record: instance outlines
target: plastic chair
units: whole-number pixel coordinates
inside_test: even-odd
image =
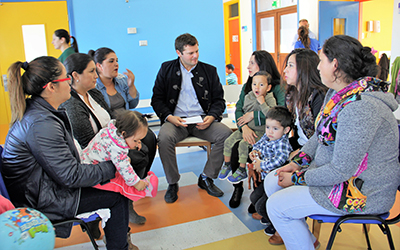
[[[372,250],[368,234],[369,228],[369,224],[377,224],[380,228],[383,233],[387,235],[389,245],[391,250],[395,250],[392,237],[390,230],[389,225],[394,224],[400,222],[400,213],[395,217],[388,220],[389,213],[385,213],[378,215],[367,215],[351,214],[343,216],[312,215],[308,217],[314,220],[313,223],[313,232],[314,236],[319,239],[320,223],[335,223],[331,233],[326,249],[330,250],[332,246],[337,232],[342,232],[340,225],[344,223],[363,224],[363,228],[368,246],[368,250]],[[399,140],[399,152],[400,150],[400,138]],[[400,185],[397,190],[400,192]],[[398,127],[400,133],[400,124]],[[400,153],[399,155],[399,162],[400,160]]]
[[[395,217],[388,220],[389,213],[386,213],[378,215],[361,215],[351,214],[343,216],[314,215],[308,216],[319,223],[335,223],[332,230],[326,249],[329,250],[331,249],[337,232],[341,232],[342,231],[340,227],[343,223],[363,224],[363,227],[368,247],[368,250],[372,250],[369,238],[367,224],[377,224],[383,233],[387,235],[389,245],[391,250],[395,250],[392,236],[390,230],[389,225],[394,224],[400,222],[400,213]],[[400,192],[400,185],[397,190]]]
[[[87,223],[93,221],[99,221],[102,219],[96,214],[97,213],[93,214],[88,218],[83,219],[75,218],[65,220],[56,222],[52,221],[53,226],[57,226],[69,223],[73,223],[74,227],[76,225],[80,225],[82,229],[82,231],[87,233],[89,237],[94,248],[94,249],[98,250],[99,248],[97,244],[88,227]],[[8,199],[10,199],[5,185],[2,176],[1,172],[2,166],[2,154],[3,148],[4,147],[0,146],[0,194],[7,198]]]

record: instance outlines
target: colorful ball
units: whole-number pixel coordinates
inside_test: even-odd
[[[54,249],[55,241],[55,234],[53,226],[49,219],[43,214],[35,209],[27,208],[18,208],[7,211],[0,215],[0,242],[2,250],[20,249],[41,250]]]

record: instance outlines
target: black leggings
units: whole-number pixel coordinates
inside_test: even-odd
[[[150,169],[155,157],[157,144],[156,137],[154,133],[151,129],[148,129],[147,135],[142,139],[142,148],[140,151],[136,150],[129,150],[128,156],[129,156],[131,160],[131,164],[136,174],[142,179],[146,177],[148,172]]]
[[[107,249],[128,249],[127,236],[129,222],[128,199],[120,194],[115,192],[107,191],[89,187],[86,188],[81,188],[81,194],[77,214],[94,211],[98,209],[105,208],[109,208],[111,212],[111,216],[106,223],[106,227],[104,229],[105,234],[107,238]]]

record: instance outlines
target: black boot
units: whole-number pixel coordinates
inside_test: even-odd
[[[232,208],[237,208],[240,204],[240,200],[241,202],[242,195],[244,191],[243,184],[243,182],[241,182],[237,184],[233,184],[234,188],[234,190],[231,198],[229,202],[229,206]]]

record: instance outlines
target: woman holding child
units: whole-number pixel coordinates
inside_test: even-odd
[[[61,62],[53,57],[43,56],[29,62],[17,62],[11,65],[8,71],[9,77],[9,90],[12,115],[12,125],[7,136],[3,156],[3,165],[2,172],[11,200],[16,207],[31,207],[43,212],[51,221],[58,221],[72,218],[78,214],[93,211],[102,208],[110,208],[112,216],[108,220],[104,229],[105,233],[108,238],[107,249],[128,249],[127,235],[128,231],[128,199],[117,193],[95,189],[91,187],[106,182],[115,176],[116,169],[112,163],[108,161],[95,164],[81,164],[77,150],[75,146],[68,117],[64,110],[57,110],[61,104],[70,98],[70,78]],[[65,238],[69,237],[72,227],[72,223],[64,226],[56,227],[56,235]],[[22,75],[20,69],[24,70]]]
[[[95,88],[98,77],[95,63],[92,57],[86,54],[81,53],[77,53],[68,57],[64,63],[68,74],[72,76],[71,85],[71,98],[61,105],[67,112],[70,119],[73,130],[74,137],[79,143],[82,149],[86,147],[89,143],[101,129],[107,126],[113,116],[111,110],[100,91]],[[154,158],[148,149],[147,144],[152,144],[152,139],[142,141],[142,148],[139,150],[129,150],[129,155],[131,159],[131,164],[135,171],[141,179],[145,178],[150,169],[152,162]],[[142,224],[146,221],[145,217],[138,215],[135,211],[131,202],[129,202],[130,210],[130,222],[138,224]],[[149,134],[151,130],[147,130],[146,137],[150,138],[153,133]]]
[[[368,214],[379,214],[389,211],[395,200],[396,191],[400,181],[400,167],[398,161],[398,148],[392,145],[398,145],[398,124],[392,113],[398,106],[392,95],[387,92],[387,83],[373,77],[377,72],[376,60],[369,47],[363,47],[357,39],[343,35],[337,35],[330,38],[326,41],[320,54],[321,61],[318,66],[323,84],[330,88],[326,95],[323,108],[316,119],[316,131],[289,164],[267,175],[264,182],[264,187],[268,197],[267,208],[269,218],[281,236],[287,249],[313,249],[319,245],[305,222],[305,217],[313,214],[342,215],[351,213]],[[348,191],[340,188],[347,181],[354,183],[362,183],[362,185],[348,186],[359,194],[342,201],[340,193]],[[355,204],[349,207],[345,204]]]
[[[138,105],[139,99],[139,93],[136,89],[135,84],[135,76],[128,68],[124,75],[118,73],[119,66],[117,57],[114,51],[108,48],[103,47],[94,51],[92,50],[88,52],[93,58],[96,65],[98,75],[96,87],[102,94],[111,112],[111,116],[114,118],[119,111],[133,109]],[[142,142],[143,146],[140,151],[131,151],[129,155],[133,163],[131,164],[143,166],[144,170],[138,175],[145,175],[150,169],[156,153],[157,143],[155,133],[149,128],[146,135]]]
[[[285,105],[285,94],[283,89],[280,84],[280,75],[272,56],[266,51],[261,50],[257,51],[254,51],[250,59],[248,67],[249,73],[249,77],[247,81],[244,85],[240,94],[239,100],[236,104],[236,109],[235,114],[238,127],[242,132],[243,139],[250,144],[253,145],[256,141],[257,136],[253,129],[249,128],[248,123],[254,121],[255,126],[265,125],[265,117],[264,113],[260,111],[244,112],[243,108],[245,97],[252,89],[253,76],[260,71],[265,71],[271,75],[271,90],[268,92],[272,92],[277,105]],[[229,202],[230,207],[235,208],[239,206],[244,189],[243,188],[243,183],[242,181],[234,185],[234,191]],[[233,174],[239,168],[238,143],[232,148],[231,161],[231,169]],[[255,211],[253,206],[249,207],[249,212],[254,213]]]

